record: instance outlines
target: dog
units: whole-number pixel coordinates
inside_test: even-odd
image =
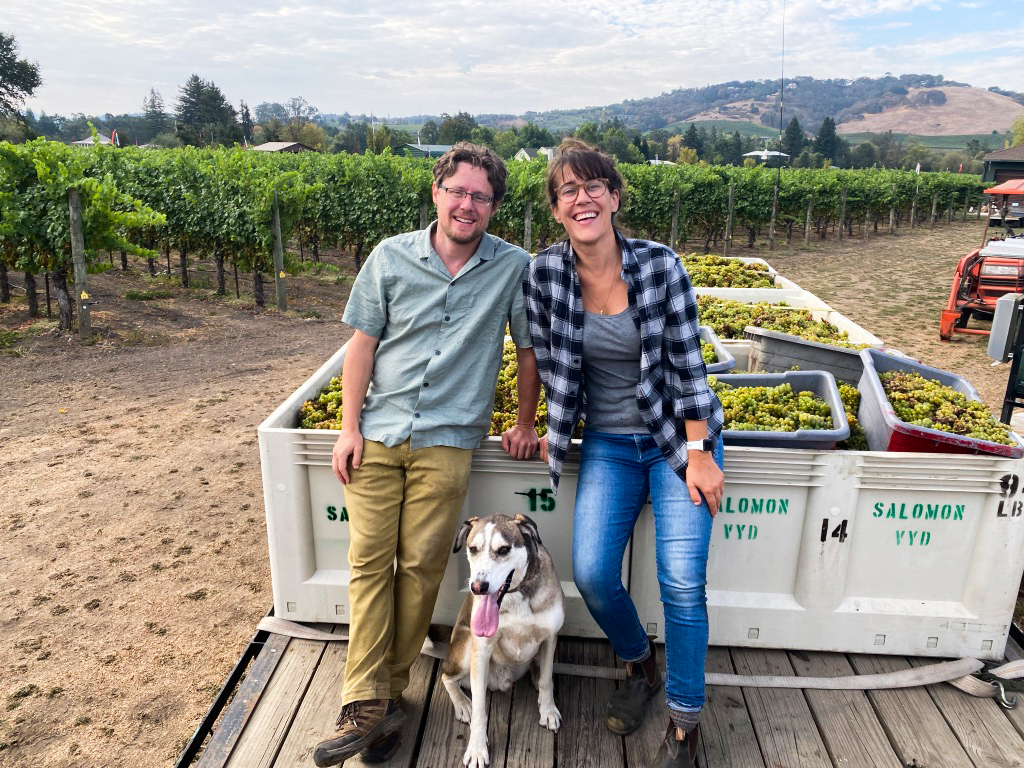
[[[541,725],[557,732],[562,718],[553,698],[552,668],[557,634],[564,621],[564,595],[550,555],[542,545],[535,522],[522,513],[513,517],[498,514],[487,517],[467,519],[458,531],[452,552],[457,553],[466,545],[470,569],[469,590],[456,622],[447,655],[442,667],[442,679],[459,720],[470,724],[470,735],[463,762],[468,768],[484,768],[489,762],[488,741],[487,690],[507,691],[529,668],[537,691]],[[472,700],[462,689],[468,679]]]

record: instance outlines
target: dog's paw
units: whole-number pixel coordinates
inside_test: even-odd
[[[485,768],[489,763],[489,754],[486,741],[479,744],[471,737],[469,746],[468,746],[463,759],[463,763],[468,768]]]
[[[453,701],[456,716],[458,720],[464,723],[469,724],[471,720],[472,707],[470,699],[464,697],[463,700],[457,701]]]
[[[560,726],[561,718],[560,712],[556,706],[550,705],[549,707],[540,707],[540,717],[539,721],[542,726],[553,731],[558,731]]]

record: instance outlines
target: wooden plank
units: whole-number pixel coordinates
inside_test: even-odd
[[[626,765],[632,768],[646,768],[654,763],[654,759],[667,731],[668,717],[664,688],[661,689],[647,705],[644,719],[637,731],[624,738]],[[665,646],[657,643],[655,650],[659,668],[664,676],[666,668]],[[600,707],[593,716],[599,722],[604,723],[604,702],[600,702]],[[621,661],[615,663],[621,666]]]
[[[402,742],[397,752],[388,762],[374,765],[395,768],[408,768],[413,764],[413,759],[417,753],[419,738],[427,713],[427,706],[432,688],[435,684],[435,677],[439,676],[439,661],[421,654],[411,668],[409,685],[403,694],[401,706],[408,718],[403,728]],[[345,764],[353,766],[367,765],[357,758]]]
[[[561,675],[556,677],[556,687],[559,693],[558,703],[565,717],[558,736],[558,768],[617,768],[624,765],[622,738],[612,733],[604,722],[605,704],[616,687],[615,681],[609,680]],[[597,666],[614,667],[616,663],[615,655],[607,641],[572,638],[560,638],[555,659],[561,662]]]
[[[260,651],[247,670],[234,696],[216,726],[197,763],[195,768],[219,768],[224,765],[238,741],[261,695],[262,695],[291,638],[282,635],[271,634]]]
[[[1017,706],[1012,710],[1003,710],[1009,721],[1020,735],[1024,736],[1024,693],[1017,693]],[[1015,661],[1024,658],[1024,650],[1010,637],[1006,645],[1006,661]]]
[[[330,643],[315,672],[305,696],[302,700],[286,739],[275,762],[276,766],[310,765],[312,761],[312,754],[316,744],[332,735],[341,706],[341,692],[344,681],[344,670],[347,657],[347,642]],[[410,671],[410,683],[402,698],[402,708],[408,717],[403,729],[403,739],[398,751],[389,761],[375,765],[406,768],[411,764],[436,664],[435,659],[419,656]],[[365,765],[357,755],[345,762],[354,768]]]
[[[802,691],[788,689],[744,688],[743,693],[766,765],[790,768],[833,768]],[[737,673],[747,675],[777,675],[792,676],[794,671],[784,650],[732,649],[732,657]]]
[[[915,765],[931,768],[972,768],[972,763],[925,689],[913,688],[869,691],[867,695],[873,706],[895,752],[904,765]],[[857,674],[881,674],[909,668],[908,662],[900,657],[851,654],[847,657]]]
[[[701,722],[701,747],[704,753],[704,765],[725,768],[763,768],[764,763],[741,688],[710,685],[707,689],[707,699]],[[711,647],[708,652],[706,671],[730,674],[735,672],[728,648]]]
[[[556,734],[540,724],[538,693],[527,676],[518,682],[513,692],[510,726],[507,730],[508,740],[505,764],[505,768],[549,768],[555,764],[555,754]],[[579,717],[581,712],[567,712],[559,701],[556,678],[555,698],[564,723],[566,717]],[[492,760],[494,768],[501,767]]]
[[[294,639],[288,645],[263,695],[258,702],[238,744],[226,764],[227,768],[269,768],[274,765],[276,756],[290,728],[294,714],[305,693],[314,672],[328,643]]]
[[[889,742],[865,691],[834,691],[805,689],[805,695],[831,760],[837,766],[855,765],[861,768],[904,768]],[[788,656],[797,674],[806,677],[836,677],[853,675],[854,671],[845,655],[837,653],[813,653],[790,651]]]
[[[461,768],[469,733],[469,726],[458,721],[450,698],[441,680],[441,674],[438,670],[427,708],[426,719],[420,739],[419,754],[416,765],[428,768]]]
[[[316,744],[332,735],[341,709],[341,691],[344,680],[344,671],[347,654],[347,641],[328,642],[316,668],[311,671],[311,678],[304,695],[296,704],[297,708],[287,734],[274,761],[274,766],[308,765],[312,763],[312,757]]]
[[[929,693],[961,744],[976,766],[987,768],[1024,768],[1024,741],[1005,716],[994,699],[972,697],[947,684],[941,683],[925,686]],[[910,658],[909,663],[916,668],[934,663],[931,659]]]

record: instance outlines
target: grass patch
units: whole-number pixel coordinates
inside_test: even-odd
[[[19,332],[15,331],[0,329],[0,349],[7,349],[12,347],[22,336]]]
[[[146,301],[171,298],[173,293],[165,289],[149,289],[147,290],[130,290],[125,292],[125,298],[129,300]]]

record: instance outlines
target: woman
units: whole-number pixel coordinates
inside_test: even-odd
[[[573,564],[575,582],[590,611],[626,665],[627,679],[607,704],[607,725],[618,734],[632,733],[640,725],[647,702],[663,686],[651,643],[620,578],[623,553],[641,509],[650,494],[655,517],[657,570],[664,609],[667,664],[665,691],[671,722],[655,763],[659,766],[690,766],[696,753],[698,719],[704,700],[704,663],[708,640],[705,582],[711,526],[723,493],[720,403],[707,384],[698,335],[696,303],[687,274],[676,254],[662,244],[625,238],[612,223],[625,195],[624,183],[612,160],[580,140],[566,139],[548,168],[547,189],[553,217],[566,229],[568,240],[546,249],[531,264],[524,282],[532,339],[547,397],[548,441],[541,446],[555,491],[574,426],[585,419],[574,521]]]

